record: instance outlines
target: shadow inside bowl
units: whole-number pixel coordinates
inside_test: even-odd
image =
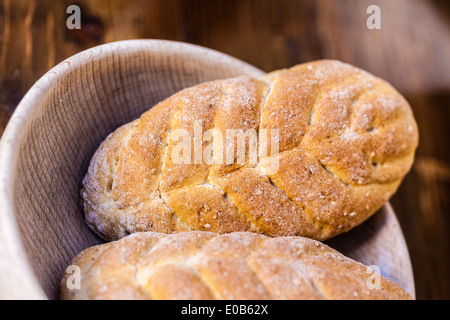
[[[415,297],[415,290],[413,274],[408,250],[400,225],[390,204],[388,203],[379,210],[367,220],[360,225],[347,232],[326,241],[326,244],[354,260],[372,268],[367,270],[369,279],[373,269],[378,272],[383,276],[398,284],[402,287],[413,297]]]

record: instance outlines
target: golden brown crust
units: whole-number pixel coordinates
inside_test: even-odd
[[[76,256],[71,263],[81,268],[80,289],[68,289],[66,274],[61,281],[61,299],[68,299],[205,299],[350,299],[412,299],[400,286],[379,275],[375,275],[365,266],[343,255],[326,245],[308,238],[298,237],[279,237],[273,238],[250,232],[219,234],[203,231],[193,231],[170,234],[148,232],[136,233],[116,241],[90,248]]]
[[[394,194],[403,178],[411,167],[418,142],[418,129],[409,105],[401,95],[386,82],[352,66],[334,60],[321,60],[270,73],[258,80],[244,77],[210,82],[186,89],[161,102],[133,122],[120,128],[104,141],[94,156],[84,181],[82,193],[87,223],[105,240],[115,240],[133,232],[150,231],[167,233],[192,230],[203,230],[221,233],[237,231],[251,231],[272,236],[298,235],[323,240],[349,230],[362,222],[375,212]],[[268,156],[259,158],[255,165],[246,158],[244,163],[225,164],[225,155],[222,163],[196,163],[194,153],[190,164],[177,164],[171,157],[177,150],[177,128],[194,136],[196,122],[200,124],[203,135],[210,129],[215,129],[209,145],[217,149],[219,141],[225,143],[226,129],[259,131],[279,129],[279,156],[270,156],[271,144],[269,139]],[[201,147],[208,147],[208,142],[204,141]]]

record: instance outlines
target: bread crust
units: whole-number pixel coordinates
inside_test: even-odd
[[[81,192],[87,224],[105,240],[116,240],[131,233],[149,231],[168,233],[193,230],[201,230],[222,233],[249,231],[271,236],[303,236],[319,240],[325,240],[351,229],[364,221],[379,209],[396,191],[403,178],[411,168],[418,143],[418,130],[411,108],[405,99],[388,83],[362,70],[335,60],[321,60],[269,73],[259,79],[244,77],[208,82],[181,91],[154,106],[133,122],[120,127],[105,140],[94,155],[84,180]],[[202,134],[213,128],[226,135],[226,130],[278,130],[278,153],[261,157],[255,165],[246,159],[245,163],[203,163],[176,164],[171,157],[177,144],[174,134],[179,128],[194,137],[195,121],[201,123]],[[214,136],[211,143],[214,149],[221,140]],[[269,141],[267,148],[272,151],[273,141]]]
[[[380,275],[374,273],[367,267],[341,254],[323,243],[302,237],[281,237],[273,238],[249,232],[240,232],[220,234],[203,231],[193,231],[170,234],[148,232],[136,233],[113,242],[89,248],[74,258],[71,264],[79,267],[81,276],[79,289],[69,289],[67,283],[72,273],[64,273],[61,282],[61,299],[146,299],[165,300],[220,299],[225,300],[240,299],[273,299],[277,300],[294,299],[330,299],[334,300],[355,299],[411,299],[411,296],[398,285]]]

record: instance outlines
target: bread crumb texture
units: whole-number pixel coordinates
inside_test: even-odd
[[[270,236],[303,236],[318,240],[325,240],[359,225],[385,204],[396,191],[403,178],[411,168],[418,143],[418,130],[411,108],[405,99],[388,83],[362,70],[335,60],[320,60],[267,74],[259,79],[243,77],[213,81],[182,90],[151,108],[138,119],[119,128],[105,139],[92,158],[81,192],[86,220],[89,226],[105,240],[116,240],[135,232],[151,231],[165,233],[200,230],[222,233],[249,231]],[[194,146],[190,163],[177,163],[172,156],[179,151],[179,132],[188,133],[190,137],[195,137],[196,124],[202,133],[213,132],[208,139],[192,142],[204,149],[218,150],[226,144],[227,130],[253,130],[258,133],[278,131],[277,152],[270,152],[275,149],[274,140],[266,139],[267,152],[254,163],[247,158],[243,162],[227,163],[224,154],[216,152],[214,162],[195,161]],[[186,278],[196,276],[186,271]],[[256,144],[262,145],[260,134]]]
[[[225,234],[218,234],[205,231],[193,231],[168,234],[149,232],[139,232],[116,241],[89,248],[79,254],[70,264],[78,266],[81,270],[79,288],[70,289],[67,285],[71,274],[65,273],[61,281],[61,299],[144,299],[167,300],[219,299],[223,300],[264,299],[330,299],[334,300],[355,299],[411,299],[411,296],[398,285],[379,275],[378,286],[371,286],[371,275],[367,267],[343,255],[324,244],[304,237],[278,237],[274,238],[250,232],[237,232]]]

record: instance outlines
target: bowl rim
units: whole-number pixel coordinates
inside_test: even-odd
[[[207,59],[211,61],[238,66],[243,74],[264,74],[264,72],[249,64],[225,53],[198,45],[179,41],[154,39],[130,39],[105,43],[82,51],[63,60],[40,77],[26,93],[18,104],[9,120],[0,140],[0,260],[0,271],[7,270],[8,283],[13,283],[16,288],[3,288],[4,284],[0,283],[1,289],[0,298],[13,299],[48,299],[35,275],[34,271],[28,258],[20,234],[20,230],[15,216],[14,197],[19,151],[18,147],[23,136],[23,130],[33,117],[37,107],[34,101],[38,101],[42,94],[50,89],[60,79],[67,75],[69,71],[74,70],[84,64],[103,58],[111,53],[120,54],[124,49],[128,53],[139,50],[151,50],[156,53],[183,56],[197,57],[202,60]],[[0,280],[4,280],[0,272]]]

